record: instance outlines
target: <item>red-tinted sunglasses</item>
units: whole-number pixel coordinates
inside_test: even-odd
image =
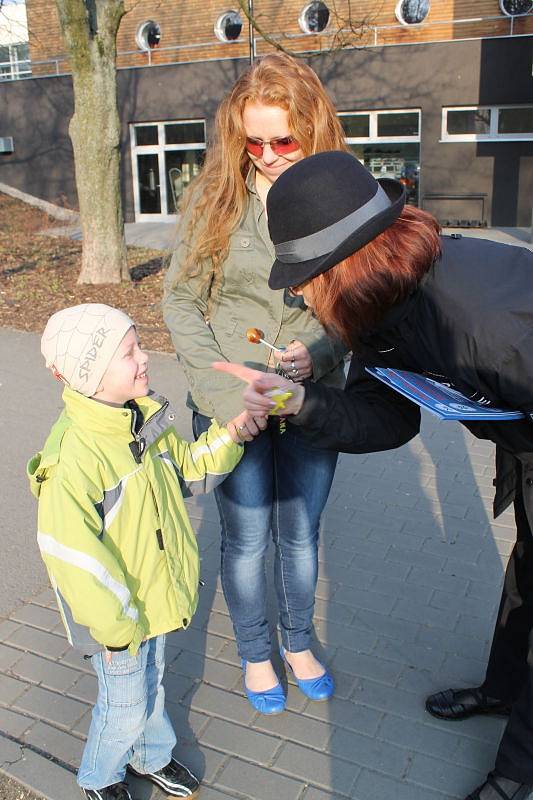
[[[258,157],[262,156],[264,147],[268,144],[274,153],[278,155],[285,155],[297,151],[300,147],[300,143],[291,135],[286,137],[279,137],[266,141],[249,137],[246,137],[246,150],[253,156]]]

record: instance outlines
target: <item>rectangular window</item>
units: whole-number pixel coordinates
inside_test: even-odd
[[[447,131],[450,135],[473,134],[477,134],[481,135],[490,133],[490,121],[491,113],[490,109],[474,109],[472,110],[462,110],[448,111],[447,120]]]
[[[525,106],[501,106],[450,108],[442,108],[442,141],[508,141],[533,140],[533,105]]]
[[[419,136],[419,116],[418,112],[394,112],[392,113],[378,113],[378,137],[385,137],[390,138]]]
[[[165,144],[205,143],[205,126],[203,122],[196,122],[192,123],[171,123],[165,125]]]
[[[135,216],[138,221],[151,219],[170,220],[176,212],[181,195],[189,184],[200,171],[206,147],[205,120],[185,120],[134,124],[130,125],[131,139],[132,165],[134,189]]]
[[[498,134],[533,134],[533,106],[525,107],[503,108],[499,109],[498,120]]]
[[[152,146],[158,144],[158,125],[137,125],[135,128],[135,142],[136,146]]]
[[[338,115],[346,136],[346,140],[357,159],[377,178],[393,178],[403,183],[406,189],[408,203],[417,205],[419,200],[420,147],[420,110],[378,110],[359,112],[342,112]]]
[[[27,43],[20,43],[0,46],[0,80],[12,80],[31,75],[31,64],[29,56],[29,47]]]
[[[370,134],[370,114],[344,114],[339,116],[346,138],[367,138]]]

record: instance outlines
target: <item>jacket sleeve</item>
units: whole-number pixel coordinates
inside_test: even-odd
[[[294,424],[305,427],[307,436],[319,447],[350,453],[366,453],[391,449],[402,446],[420,431],[420,411],[419,407],[365,372],[363,364],[353,357],[345,389],[338,389],[307,381],[305,383],[306,393],[302,408],[298,415],[287,418]]]
[[[59,470],[41,485],[38,518],[38,542],[42,557],[52,580],[75,623],[88,628],[93,639],[102,645],[118,648],[127,647],[134,656],[146,633],[138,622],[138,612],[119,563],[113,554],[101,541],[102,521],[94,503],[83,488],[74,486]]]
[[[221,351],[207,322],[207,313],[209,286],[202,289],[200,279],[188,279],[176,284],[178,275],[183,265],[189,247],[180,240],[173,255],[170,266],[164,281],[163,316],[170,333],[177,355],[187,377],[194,399],[209,416],[213,416],[221,423],[225,423],[243,411],[242,388],[242,381],[211,369],[212,362],[218,360],[227,360]]]
[[[305,313],[299,297],[298,299],[298,325],[301,329],[296,338],[304,344],[310,353],[313,369],[312,379],[316,381],[320,379],[337,367],[350,349],[339,339],[327,334],[322,326],[311,313]]]
[[[238,464],[244,452],[243,445],[234,443],[226,429],[219,426],[214,420],[207,431],[201,435],[196,441],[191,443],[172,433],[170,437],[170,453],[178,473],[183,495],[188,496],[209,492],[224,480],[227,476]]]

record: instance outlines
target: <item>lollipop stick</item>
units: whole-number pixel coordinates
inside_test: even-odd
[[[280,353],[284,352],[285,348],[279,348],[261,338],[260,337],[259,341],[272,350],[277,352]]]

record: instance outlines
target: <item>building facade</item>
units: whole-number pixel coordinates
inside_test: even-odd
[[[330,91],[354,154],[376,175],[394,176],[406,184],[410,201],[433,212],[443,223],[465,225],[530,226],[533,190],[533,0],[401,0],[310,2],[303,0],[254,0],[248,4],[263,35],[250,36],[246,17],[234,6],[221,4],[219,0],[142,0],[123,18],[118,37],[118,105],[122,122],[123,196],[127,220],[171,220],[181,193],[198,172],[219,101],[251,60],[273,49],[268,39],[281,43],[288,51],[302,53]],[[76,207],[74,172],[68,127],[73,104],[70,75],[57,18],[49,0],[27,0],[27,8],[32,78],[0,83],[0,137],[13,137],[14,152],[0,154],[0,181],[48,200]]]

